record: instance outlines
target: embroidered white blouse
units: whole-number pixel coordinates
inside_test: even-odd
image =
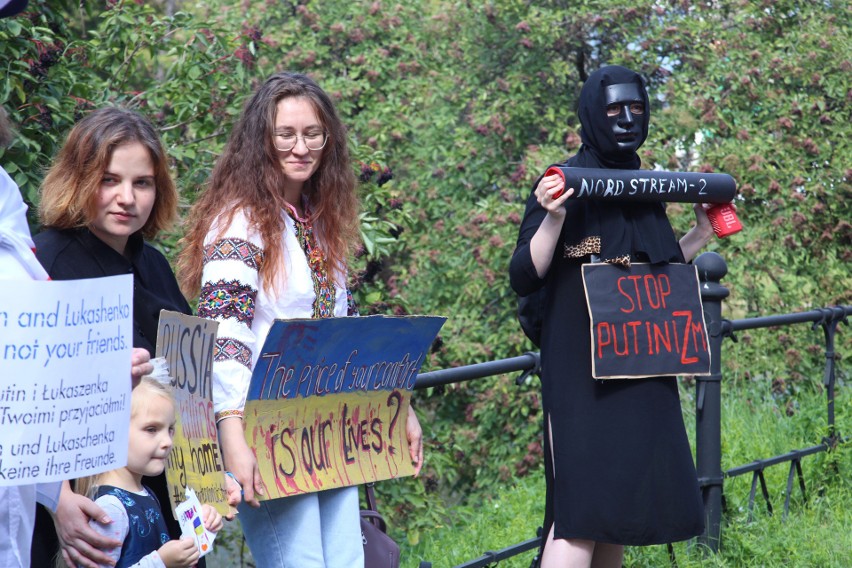
[[[212,390],[216,422],[231,416],[242,416],[253,368],[257,362],[266,337],[275,319],[338,317],[356,314],[348,288],[330,282],[325,273],[325,263],[312,233],[312,228],[308,219],[299,219],[293,210],[281,212],[286,225],[283,237],[283,265],[274,290],[267,289],[258,275],[264,256],[264,245],[255,229],[250,227],[243,212],[238,211],[225,231],[220,231],[219,222],[214,222],[205,240],[201,291],[197,315],[219,322],[217,343],[214,353]]]

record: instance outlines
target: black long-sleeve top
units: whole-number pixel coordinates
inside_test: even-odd
[[[191,314],[190,306],[182,294],[169,264],[165,257],[138,234],[132,235],[128,242],[129,258],[120,254],[85,228],[64,230],[48,229],[34,237],[37,257],[53,281],[111,276],[132,273],[134,283],[133,320],[133,346],[147,349],[153,357],[155,350],[159,314],[162,309]]]

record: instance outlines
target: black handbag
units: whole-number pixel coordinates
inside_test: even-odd
[[[362,538],[364,548],[365,568],[400,568],[400,549],[398,544],[386,534],[386,522],[377,510],[375,496],[372,483],[366,483],[365,489],[367,509],[360,510],[360,519]]]

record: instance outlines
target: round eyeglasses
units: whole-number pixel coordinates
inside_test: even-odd
[[[277,150],[284,152],[293,150],[297,144],[300,137],[308,150],[315,151],[322,149],[326,144],[328,139],[328,135],[326,131],[317,131],[315,132],[309,132],[303,135],[284,133],[278,133],[274,135],[274,144]]]

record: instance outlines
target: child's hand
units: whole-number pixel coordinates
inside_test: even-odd
[[[201,508],[202,514],[202,520],[205,528],[209,531],[215,533],[222,529],[223,525],[222,515],[211,506],[204,503]]]
[[[167,568],[188,568],[194,565],[199,559],[199,552],[194,538],[183,538],[176,540],[170,540],[156,551]]]

